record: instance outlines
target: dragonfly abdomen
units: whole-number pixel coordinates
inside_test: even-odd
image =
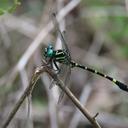
[[[107,79],[113,82],[114,83],[121,89],[128,92],[128,86],[121,82],[116,80],[116,79],[113,78],[100,72],[98,72],[98,71],[87,67],[74,62],[74,61],[71,62],[71,66],[72,68],[75,67],[79,67],[80,68],[88,71],[94,73]]]

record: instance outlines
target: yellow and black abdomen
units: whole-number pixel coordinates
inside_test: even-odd
[[[71,61],[71,65],[72,69],[74,67],[79,67],[80,68],[88,71],[94,73],[107,79],[111,81],[116,84],[119,88],[127,92],[128,92],[128,86],[125,84],[111,77],[100,72],[98,72],[98,71],[93,69],[79,64],[74,62],[75,61]]]

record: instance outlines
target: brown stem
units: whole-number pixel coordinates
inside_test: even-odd
[[[70,89],[65,86],[64,85],[62,81],[58,79],[57,75],[52,72],[49,72],[49,70],[47,71],[50,75],[51,77],[52,75],[52,79],[53,77],[56,82],[57,80],[57,85],[61,88],[72,101],[77,108],[81,111],[90,122],[93,126],[95,128],[101,128],[101,127],[97,121],[94,117],[95,116],[91,116],[87,109],[82,105],[79,101],[73,94],[70,90],[68,90]]]
[[[36,69],[33,75],[29,85],[24,92],[19,100],[16,104],[15,106],[9,115],[2,128],[7,128],[7,127],[11,121],[21,105],[27,96],[29,96],[32,92],[35,86],[36,82],[38,79],[41,73],[46,72],[56,81],[58,86],[63,90],[72,101],[77,108],[81,111],[90,122],[93,126],[95,128],[101,128],[101,127],[98,123],[94,117],[92,117],[88,111],[79,101],[66,86],[65,87],[62,81],[58,79],[57,74],[53,71],[51,67],[46,64],[46,62],[42,62],[45,64],[43,66],[36,68]]]
[[[13,118],[16,113],[23,102],[28,95],[29,97],[29,95],[32,91],[35,85],[37,80],[38,80],[39,76],[44,70],[45,69],[42,65],[40,68],[36,68],[31,80],[29,85],[25,90],[21,97],[14,107],[10,114],[9,115],[7,119],[3,125],[2,128],[7,128],[7,127]]]

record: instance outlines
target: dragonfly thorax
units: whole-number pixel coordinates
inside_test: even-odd
[[[68,55],[64,49],[58,49],[60,50],[56,50],[55,53],[55,61],[60,62],[58,63],[69,64],[70,62],[70,61],[68,57]]]

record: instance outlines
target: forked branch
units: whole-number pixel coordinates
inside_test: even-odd
[[[65,92],[67,96],[71,99],[74,104],[84,115],[90,122],[93,126],[95,128],[101,128],[100,126],[94,117],[95,116],[91,116],[87,109],[82,105],[79,101],[66,86],[64,86],[62,81],[59,79],[58,79],[57,75],[52,69],[46,62],[43,62],[43,65],[35,69],[35,70],[29,85],[24,92],[19,100],[16,104],[13,109],[9,115],[7,119],[3,125],[2,128],[7,128],[9,124],[15,115],[19,108],[22,104],[26,97],[30,95],[35,87],[36,82],[41,74],[44,72],[46,72],[56,81],[58,86]]]

